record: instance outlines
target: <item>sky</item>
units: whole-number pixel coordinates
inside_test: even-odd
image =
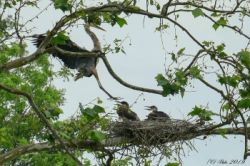
[[[185,53],[193,54],[197,51],[198,47],[193,41],[189,39],[185,33],[177,28],[176,32],[170,23],[170,29],[162,34],[154,30],[159,24],[159,20],[140,16],[132,16],[127,19],[128,25],[122,28],[117,26],[111,27],[105,24],[101,26],[107,31],[103,31],[92,29],[101,40],[102,45],[113,42],[116,38],[120,39],[124,39],[124,47],[127,54],[108,54],[107,57],[114,71],[124,80],[134,85],[150,88],[159,89],[154,78],[158,73],[165,73],[164,63],[169,59],[169,55],[165,52],[177,51],[181,48],[186,47]],[[193,81],[194,88],[189,88],[184,98],[179,95],[164,98],[159,95],[143,93],[129,89],[123,86],[111,77],[101,60],[100,59],[97,69],[102,83],[106,90],[114,96],[121,97],[131,104],[133,103],[132,109],[138,114],[141,119],[144,119],[148,113],[143,107],[147,105],[156,105],[160,110],[165,112],[175,119],[189,119],[187,115],[195,105],[208,105],[211,110],[215,111],[219,111],[219,95],[208,89],[197,81]],[[232,160],[242,160],[244,149],[244,136],[230,136],[226,139],[219,136],[210,136],[205,140],[195,139],[191,141],[198,151],[190,151],[186,148],[186,155],[182,157],[183,166],[200,165],[211,165],[215,166],[223,164],[211,164],[211,160],[219,161],[222,159],[228,162]],[[69,82],[62,79],[58,79],[53,82],[56,87],[65,89],[65,96],[66,100],[63,108],[65,114],[60,118],[65,119],[70,117],[77,111],[79,102],[86,104],[98,97],[104,101],[102,105],[108,112],[115,113],[113,109],[115,102],[109,100],[107,95],[100,90],[94,77],[89,78],[84,78],[75,82],[72,77]],[[223,29],[215,31],[211,28],[213,24],[201,18],[194,19],[191,14],[180,17],[179,21],[189,29],[195,37],[201,40],[212,40],[218,43],[225,42],[227,46],[226,50],[230,52],[238,52],[246,42],[243,38],[230,31]],[[53,6],[49,8],[28,26],[34,27],[32,34],[44,33],[53,27],[63,14],[60,10],[52,10]],[[71,29],[70,35],[71,39],[81,46],[92,49],[92,42],[89,37],[84,31],[82,25]],[[45,0],[39,3],[39,9],[27,9],[22,12],[24,22],[38,13],[48,5],[49,1]],[[55,70],[59,70],[62,65],[58,60],[51,58]],[[29,43],[28,47],[31,53],[36,49]],[[246,166],[250,164],[249,158],[245,163],[239,165]],[[179,34],[177,40],[174,40],[175,34]],[[245,31],[250,35],[250,29]],[[211,78],[211,82],[215,82],[215,80]],[[145,5],[141,0],[141,5]],[[250,21],[246,24],[250,25]]]

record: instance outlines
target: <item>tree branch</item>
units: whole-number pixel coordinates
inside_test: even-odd
[[[129,139],[125,137],[121,137],[117,136],[119,137],[111,137],[98,143],[93,141],[87,140],[83,141],[81,140],[77,140],[68,142],[58,143],[52,144],[48,142],[40,143],[36,143],[28,145],[21,146],[9,151],[4,154],[0,155],[0,164],[2,164],[12,160],[26,154],[38,152],[47,151],[58,149],[64,149],[63,144],[66,145],[68,148],[73,149],[89,149],[93,151],[99,151],[106,152],[105,147],[120,146],[126,144],[140,145],[140,142],[134,142],[133,139]],[[221,131],[217,128],[222,125],[213,125],[215,126],[208,127],[208,128],[189,135],[188,139],[193,139],[203,135],[221,135]],[[245,133],[244,128],[223,128],[223,134],[230,135],[244,135]],[[250,128],[248,128],[248,135],[250,135]],[[112,158],[108,160],[110,160],[113,158],[110,156],[108,156]],[[164,130],[164,128],[161,129]]]
[[[200,81],[210,88],[217,92],[222,96],[224,100],[228,101],[230,104],[231,105],[234,107],[234,111],[238,113],[239,114],[241,119],[242,119],[242,122],[244,126],[245,144],[244,159],[246,159],[248,155],[250,155],[248,152],[248,133],[247,135],[248,131],[247,124],[242,112],[238,109],[237,105],[235,104],[233,100],[230,96],[230,94],[225,95],[223,91],[217,88],[209,83],[203,79],[202,78],[198,78]],[[232,115],[231,117],[229,116],[231,119],[228,119],[232,121],[234,116],[235,115],[231,114]],[[222,67],[220,65],[221,70],[224,71]]]
[[[88,141],[77,141],[63,142],[63,144],[59,143],[51,144],[50,142],[36,143],[28,145],[21,146],[7,152],[7,153],[0,155],[0,163],[2,166],[2,164],[12,160],[23,155],[36,152],[48,151],[54,149],[64,149],[64,145],[71,149],[90,149],[96,151],[100,151],[104,150],[104,146],[105,147],[115,146],[121,143],[125,143],[125,138],[119,137],[115,137],[117,138],[111,138],[106,141],[101,142],[99,143],[92,141],[86,140]]]
[[[169,6],[173,6],[179,8],[176,6],[185,6],[187,5],[202,9],[204,9],[210,12],[214,12],[226,14],[227,15],[235,13],[242,13],[242,11],[237,10],[240,6],[240,4],[244,1],[246,0],[242,0],[241,2],[236,4],[236,6],[232,9],[234,10],[223,10],[211,8],[203,5],[199,5],[192,2],[179,2],[173,3]]]
[[[0,72],[2,71],[6,71],[16,68],[23,66],[33,61],[38,58],[38,57],[44,53],[44,51],[40,49],[37,50],[32,54],[28,56],[19,58],[20,59],[16,59],[12,61],[5,63],[7,64],[0,65]]]
[[[138,14],[141,15],[151,17],[159,18],[168,20],[179,27],[181,29],[194,41],[202,48],[206,50],[204,46],[193,36],[191,35],[187,29],[172,19],[166,16],[159,14],[152,13],[133,6],[124,6],[121,4],[116,4],[112,3],[110,4],[106,4],[101,6],[95,7],[91,7],[83,9],[78,10],[69,15],[67,15],[61,18],[56,24],[54,28],[50,31],[45,39],[36,52],[31,55],[27,57],[23,57],[12,61],[0,66],[0,70],[9,70],[15,68],[20,67],[34,60],[39,57],[40,54],[44,53],[44,50],[47,45],[51,39],[51,37],[55,35],[61,27],[62,27],[68,22],[72,19],[73,19],[83,16],[81,15],[85,13],[98,12],[115,12],[122,11],[126,13]],[[176,5],[185,5],[178,2],[178,4],[176,4],[172,3],[171,6]],[[204,8],[204,6],[196,6],[199,7]],[[217,11],[220,12],[224,12],[222,11]],[[188,5],[192,5],[194,4],[190,4]],[[209,10],[209,8],[206,9]]]
[[[101,55],[101,57],[107,69],[113,78],[118,81],[118,82],[126,87],[127,87],[134,90],[145,92],[151,93],[158,94],[162,95],[162,91],[160,90],[158,90],[146,88],[141,87],[132,85],[126,82],[119,77],[113,70],[110,64],[105,56],[106,55]]]

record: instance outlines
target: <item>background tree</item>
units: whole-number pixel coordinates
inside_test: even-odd
[[[130,165],[134,163],[149,165],[158,163],[168,163],[168,165],[178,165],[181,161],[181,152],[187,148],[194,149],[193,144],[189,141],[197,137],[205,139],[208,135],[220,135],[224,137],[228,134],[244,135],[243,159],[247,158],[249,154],[248,145],[249,136],[248,119],[250,104],[250,84],[249,19],[250,13],[248,0],[221,1],[201,1],[189,0],[183,1],[169,0],[164,3],[156,0],[137,1],[133,0],[115,1],[98,1],[64,0],[46,1],[18,0],[8,1],[0,1],[0,116],[1,120],[0,133],[0,163],[8,165],[78,165],[90,165],[94,163],[106,165]],[[190,117],[189,121],[175,121],[169,124],[141,122],[127,124],[117,123],[110,113],[103,105],[107,102],[113,107],[114,103],[97,99],[86,105],[80,103],[78,111],[69,118],[65,119],[58,119],[63,113],[62,107],[65,102],[65,94],[67,87],[63,89],[55,87],[54,80],[62,78],[71,80],[73,71],[65,67],[58,70],[52,65],[55,61],[49,58],[51,52],[58,50],[57,46],[66,42],[74,28],[83,29],[82,25],[88,23],[101,27],[105,27],[106,31],[115,31],[118,26],[121,31],[131,24],[129,22],[136,15],[136,19],[144,17],[144,23],[156,23],[155,30],[160,35],[159,39],[162,43],[164,61],[160,65],[164,66],[164,71],[158,71],[155,79],[160,89],[134,85],[126,82],[112,69],[115,64],[109,63],[110,55],[125,53],[130,56],[129,48],[126,44],[128,38],[120,39],[114,35],[113,42],[101,42],[103,48],[102,53],[96,52],[89,54],[85,52],[69,53],[62,50],[62,54],[69,54],[73,56],[97,56],[112,77],[122,85],[133,90],[152,94],[171,99],[180,96],[184,99],[201,86],[210,94],[200,94],[207,97],[207,104],[210,100],[209,95],[216,92],[219,102],[216,110],[211,109],[209,104],[201,105],[197,101],[187,113]],[[127,132],[127,126],[136,128],[140,125],[158,127],[163,124],[165,131],[171,132],[174,136],[153,144],[142,139],[133,140],[127,135],[118,134],[113,126]],[[49,29],[44,29],[43,33],[48,33],[43,43],[31,54],[31,36],[35,33],[34,24],[45,12],[52,12],[51,16],[59,14],[61,18],[55,18],[56,23]],[[222,38],[218,41],[215,36],[221,33],[230,34],[230,38]],[[112,89],[112,95],[124,98],[123,94],[116,89]],[[153,64],[154,56],[145,54],[144,59],[149,59]],[[39,11],[27,18],[25,11]],[[141,131],[128,128],[133,136]],[[176,131],[168,130],[172,125],[179,125],[174,129],[184,129]],[[205,36],[203,29],[208,27],[209,31],[209,37]],[[164,139],[169,133],[164,133],[157,130]],[[151,70],[146,66],[144,71]],[[137,58],[132,60],[138,64]],[[130,63],[123,62],[129,67]],[[139,23],[136,28],[140,30]],[[90,161],[92,157],[96,161]],[[44,8],[43,3],[47,3]],[[84,89],[88,87],[80,86]],[[241,45],[236,44],[240,41]]]

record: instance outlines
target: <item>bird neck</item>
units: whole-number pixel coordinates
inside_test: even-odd
[[[89,35],[93,42],[94,48],[91,50],[96,51],[101,51],[101,46],[99,40],[95,34],[96,33],[93,33],[90,29],[90,25],[89,24],[85,24],[84,28],[85,28],[86,33]]]
[[[152,112],[158,112],[158,109],[154,108],[153,107]]]

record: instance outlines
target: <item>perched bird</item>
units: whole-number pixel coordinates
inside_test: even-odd
[[[158,108],[156,106],[152,105],[153,106],[146,106],[146,110],[152,111],[153,112],[149,113],[146,120],[170,120],[169,114],[168,116],[166,113],[165,113],[161,111],[158,111]]]
[[[61,52],[55,49],[52,50],[54,51],[49,52],[53,55],[51,56],[57,57],[63,61],[65,66],[71,69],[75,69],[79,71],[75,77],[75,81],[84,76],[87,77],[94,75],[101,90],[102,89],[109,97],[114,98],[114,97],[107,92],[103,87],[99,79],[98,74],[96,68],[96,66],[98,62],[98,57],[83,57],[68,55],[65,53],[62,54]],[[63,44],[59,44],[55,46],[63,51],[68,51],[72,53],[76,52],[77,53],[87,53],[100,52],[101,54],[101,46],[99,40],[95,34],[90,30],[90,25],[86,23],[84,27],[86,32],[89,35],[93,42],[94,46],[94,47],[91,52],[85,48],[79,46],[71,40],[70,39],[66,39]],[[42,34],[39,35],[33,35],[34,40],[33,41],[33,42],[38,48],[46,37],[46,35]],[[47,48],[52,48],[53,46],[52,44],[48,44]]]
[[[130,120],[131,121],[140,121],[140,120],[136,113],[132,111],[129,107],[129,104],[125,101],[121,101],[123,102],[118,102],[117,106],[116,111],[120,119],[122,119],[124,121]]]

